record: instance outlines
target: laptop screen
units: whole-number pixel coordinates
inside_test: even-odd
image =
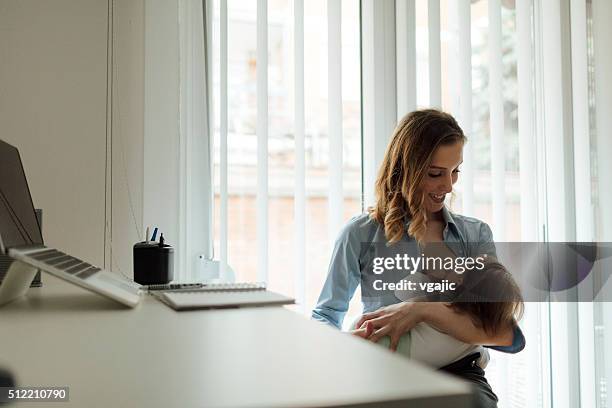
[[[0,139],[0,248],[6,251],[8,248],[25,245],[39,244],[43,243],[41,232],[35,213],[33,204],[18,150]]]

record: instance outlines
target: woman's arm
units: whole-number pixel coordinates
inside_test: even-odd
[[[327,277],[316,305],[312,312],[313,319],[333,326],[340,329],[352,297],[360,281],[359,253],[361,241],[353,219],[344,227],[336,241],[332,254]]]
[[[374,312],[365,314],[357,323],[356,327],[363,329],[370,325],[373,330],[368,339],[376,343],[384,336],[390,336],[390,349],[395,350],[401,336],[419,323],[424,322],[449,335],[465,343],[492,346],[509,346],[513,344],[514,328],[512,322],[508,322],[507,328],[492,335],[487,334],[483,329],[476,326],[469,315],[454,310],[444,303],[433,302],[405,302],[384,307]]]

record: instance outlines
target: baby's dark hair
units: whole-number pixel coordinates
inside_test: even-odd
[[[520,289],[507,269],[500,262],[491,261],[484,263],[484,268],[480,270],[474,269],[466,271],[463,276],[463,281],[456,292],[457,296],[452,300],[451,307],[456,311],[466,313],[471,317],[476,326],[480,327],[488,334],[493,335],[510,322],[514,324],[521,319],[524,311],[524,304]]]

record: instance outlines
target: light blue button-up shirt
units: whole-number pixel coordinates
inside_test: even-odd
[[[363,250],[368,247],[364,243],[387,243],[383,226],[366,214],[362,214],[351,219],[341,232],[336,242],[332,254],[328,274],[317,304],[312,313],[312,318],[340,329],[348,308],[349,302],[360,282],[362,267],[370,262],[368,251]],[[458,256],[476,256],[485,254],[495,256],[495,248],[490,227],[485,223],[477,219],[456,214],[452,214],[444,206],[442,213],[445,224],[443,235],[444,243]],[[378,297],[374,299],[362,299],[364,314],[401,301],[397,297],[390,295]],[[525,345],[525,339],[519,327],[515,328],[513,345],[505,347],[498,346],[490,348],[505,352],[515,353],[523,349]],[[405,234],[401,241],[405,242],[415,242],[414,238]],[[420,256],[416,253],[409,256]],[[411,247],[417,248],[415,244]]]

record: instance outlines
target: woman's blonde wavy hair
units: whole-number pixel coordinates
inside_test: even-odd
[[[394,131],[392,138],[386,150],[375,184],[376,205],[368,209],[371,217],[384,226],[385,235],[390,245],[401,240],[406,230],[406,221],[411,220],[407,233],[422,244],[426,233],[427,215],[424,206],[424,195],[420,188],[421,182],[429,167],[435,150],[439,145],[448,145],[468,141],[456,120],[450,114],[434,109],[412,111],[402,118]]]

